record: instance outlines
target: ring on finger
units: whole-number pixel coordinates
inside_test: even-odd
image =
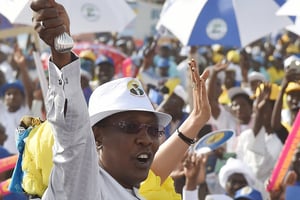
[[[45,29],[46,28],[43,22],[44,21],[41,21],[39,22],[42,29]]]

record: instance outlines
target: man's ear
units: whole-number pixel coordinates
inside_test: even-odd
[[[103,148],[102,147],[103,133],[102,128],[97,126],[93,126],[92,128],[94,135],[94,137],[97,149],[99,148]]]

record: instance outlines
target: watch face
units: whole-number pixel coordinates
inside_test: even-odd
[[[194,146],[194,150],[198,152],[198,151],[201,152],[207,152],[207,149],[214,150],[221,146],[226,142],[234,135],[234,131],[229,129],[224,129],[226,130],[219,130],[209,133],[200,139]],[[205,148],[205,151],[204,150]]]

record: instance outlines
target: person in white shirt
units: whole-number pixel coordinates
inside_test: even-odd
[[[124,199],[143,199],[137,190],[141,182],[146,179],[151,170],[160,180],[162,185],[178,162],[179,162],[190,145],[194,143],[198,132],[207,121],[210,116],[210,108],[206,94],[205,81],[209,75],[207,71],[200,75],[193,60],[190,65],[192,72],[191,76],[194,83],[194,108],[188,118],[170,138],[163,145],[159,146],[159,137],[164,131],[164,127],[170,122],[171,118],[168,114],[156,112],[145,92],[141,94],[134,94],[130,92],[130,85],[137,84],[141,90],[142,86],[138,79],[128,77],[111,81],[100,86],[94,91],[90,98],[89,104],[87,109],[80,85],[80,60],[71,52],[60,53],[54,49],[54,38],[63,32],[69,33],[70,26],[68,16],[63,6],[53,1],[38,0],[30,2],[33,12],[33,26],[43,41],[51,47],[52,56],[49,65],[49,89],[46,103],[47,109],[47,119],[51,123],[54,135],[53,158],[54,165],[49,180],[49,186],[41,198],[45,200],[54,199],[83,199],[88,200],[103,199],[107,200]],[[168,156],[174,153],[178,156]]]
[[[29,107],[25,104],[25,90],[23,85],[20,80],[4,84],[1,88],[1,94],[4,98],[4,103],[0,105],[0,122],[5,126],[8,137],[5,143],[4,142],[4,146],[10,153],[15,154],[19,153],[18,152],[16,146],[15,137],[15,133],[18,126],[20,122],[20,119],[25,115],[31,114],[30,113]]]
[[[16,72],[13,68],[11,64],[10,64],[8,60],[9,56],[13,54],[13,49],[7,45],[2,43],[2,45],[0,42],[0,71],[2,71],[4,73],[6,81],[14,81],[16,78]]]
[[[242,160],[250,166],[257,178],[259,180],[263,183],[269,178],[280,154],[283,145],[278,136],[278,135],[282,134],[273,130],[270,120],[275,101],[277,97],[279,90],[278,86],[274,84],[266,83],[260,85],[258,89],[257,96],[254,106],[254,123],[252,128],[247,130],[243,131],[239,137],[237,148],[237,154],[238,158]]]
[[[219,79],[219,74],[223,71],[228,67],[228,63],[224,64],[217,64],[213,66],[210,67],[210,77],[208,81],[208,86],[207,91],[210,104],[211,108],[212,114],[207,124],[211,124],[213,131],[223,129],[229,129],[236,130],[236,125],[237,123],[234,117],[231,113],[228,107],[219,103],[219,98],[222,92],[222,83],[220,77]],[[226,145],[226,151],[231,153],[235,151],[232,146],[227,144],[231,144],[231,138]]]
[[[8,149],[10,153],[14,154],[18,153],[16,146],[15,137],[15,133],[18,126],[22,117],[31,113],[30,109],[32,105],[33,97],[32,82],[29,76],[27,66],[24,55],[22,54],[21,49],[16,47],[13,56],[14,60],[19,68],[20,76],[20,80],[8,80],[3,86],[2,84],[0,94],[3,99],[3,104],[0,103],[0,122],[5,126],[8,137],[7,141],[5,142],[4,147]]]
[[[241,189],[247,187],[251,188],[252,189],[258,189],[254,191],[257,191],[258,193],[262,193],[261,191],[265,189],[263,187],[260,183],[259,185],[252,170],[245,163],[238,159],[233,158],[229,158],[226,163],[220,170],[219,176],[218,176],[220,184],[224,189],[225,190],[225,194],[213,194],[207,195],[205,200],[218,200],[216,199],[225,200],[236,199],[237,197],[241,195],[242,194],[239,194]],[[259,197],[258,199],[255,200],[259,200]]]
[[[283,125],[287,130],[289,132],[290,132],[295,119],[300,108],[300,71],[296,71],[298,70],[294,68],[287,68],[285,72],[285,75],[282,80],[281,85],[281,89],[275,103],[274,110],[272,116],[272,126],[273,126],[275,130],[281,130]],[[283,107],[284,104],[286,104],[286,107]],[[297,60],[293,62],[300,62]],[[286,139],[287,135],[286,136],[284,139]]]

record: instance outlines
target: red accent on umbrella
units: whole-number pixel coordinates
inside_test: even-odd
[[[118,74],[122,73],[122,65],[123,61],[128,57],[126,55],[117,49],[115,47],[100,43],[80,42],[79,43],[75,43],[75,44],[72,50],[77,54],[79,55],[81,51],[89,49],[93,51],[96,55],[96,57],[103,55],[107,56],[113,59],[115,66],[115,73]]]

